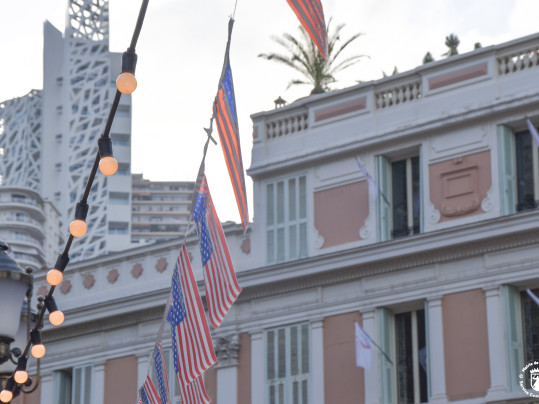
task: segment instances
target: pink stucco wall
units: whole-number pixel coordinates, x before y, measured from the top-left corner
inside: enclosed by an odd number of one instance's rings
[[[212,400],[212,404],[217,404],[217,369],[213,366],[207,370],[204,374],[204,383],[206,392]]]
[[[364,370],[355,366],[355,328],[354,324],[356,321],[361,324],[361,316],[359,312],[353,312],[324,318],[323,328],[324,352],[324,380],[325,402],[328,403],[351,404],[364,404]]]
[[[251,338],[249,333],[242,333],[240,336],[240,350],[239,355],[238,378],[238,385],[237,389],[238,393],[238,404],[251,404]]]
[[[133,404],[137,398],[137,372],[138,362],[136,356],[132,355],[106,361],[105,366],[104,404]]]
[[[484,291],[477,289],[444,296],[442,301],[443,333],[447,396],[452,401],[485,396],[490,386],[490,372],[489,368],[486,302]]]
[[[314,193],[314,219],[315,227],[324,239],[323,248],[360,240],[359,231],[364,224],[369,212],[368,185],[366,181],[362,181],[325,190]]]
[[[487,197],[487,193],[492,185],[490,151],[485,151],[431,164],[429,169],[430,201],[440,213],[440,222],[479,214],[484,212],[481,207],[481,202]]]

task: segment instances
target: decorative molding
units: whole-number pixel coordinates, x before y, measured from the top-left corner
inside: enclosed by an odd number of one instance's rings
[[[314,248],[318,250],[322,248],[324,244],[324,238],[319,232],[316,228],[313,228],[313,244]]]
[[[250,237],[247,237],[242,240],[241,245],[240,247],[242,252],[247,255],[249,255],[251,251],[251,242]]]
[[[430,224],[438,224],[441,218],[441,214],[430,201],[427,201],[427,210]]]
[[[84,277],[83,284],[86,289],[90,289],[94,286],[95,282],[95,277],[92,275],[94,274],[88,274]]]
[[[143,271],[143,269],[142,264],[138,263],[132,267],[131,272],[132,276],[136,279],[138,279],[141,275]]]
[[[61,284],[60,288],[59,288],[61,292],[65,295],[71,290],[72,286],[71,282],[70,281],[66,279]]]
[[[487,191],[487,195],[486,197],[481,203],[481,207],[484,212],[489,212],[493,210],[494,209],[495,201],[493,197],[494,196],[494,192],[492,188],[491,188]]]
[[[470,199],[462,201],[461,203],[453,205],[448,205],[443,203],[441,207],[441,212],[444,216],[449,217],[461,216],[472,212],[476,210],[480,205],[479,199],[476,197]]]
[[[228,367],[233,366],[238,366],[239,362],[239,356],[240,342],[238,334],[233,334],[223,337],[216,337],[213,342],[216,355],[218,359],[218,363],[216,364],[216,368]]]
[[[36,293],[37,296],[43,296],[43,297],[47,295],[49,290],[47,286],[43,285],[41,285],[38,289]]]
[[[163,258],[159,258],[155,266],[156,270],[160,273],[164,272],[166,269],[168,265],[167,259],[162,257]]]
[[[366,220],[364,226],[361,227],[358,233],[361,239],[366,240],[370,237],[372,233],[371,234],[370,228],[368,225],[367,221]]]
[[[107,275],[107,280],[112,284],[116,282],[119,277],[119,273],[117,269],[111,269]]]

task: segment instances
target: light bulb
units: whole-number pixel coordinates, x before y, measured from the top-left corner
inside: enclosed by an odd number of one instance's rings
[[[4,403],[8,403],[12,400],[13,396],[13,394],[11,391],[7,390],[2,390],[0,393],[0,401]]]
[[[45,354],[46,353],[46,349],[44,345],[42,344],[37,344],[32,346],[31,351],[32,356],[33,356],[37,359],[38,359],[42,358]]]
[[[137,81],[134,74],[129,72],[123,72],[117,77],[116,83],[118,90],[123,94],[131,94],[137,87]]]
[[[28,379],[28,373],[24,370],[17,370],[14,375],[14,380],[19,384],[24,384]]]
[[[69,229],[70,229],[71,236],[72,235],[75,237],[80,237],[86,234],[87,228],[86,222],[82,220],[78,219],[76,219],[71,222]]]
[[[51,324],[57,326],[61,325],[64,321],[64,315],[60,310],[56,310],[49,314],[49,320]]]
[[[105,156],[100,159],[99,166],[101,173],[108,176],[116,173],[118,169],[118,163],[116,159],[112,156]]]
[[[48,273],[46,277],[47,282],[51,285],[55,286],[61,283],[63,279],[63,272],[57,269],[51,269]]]

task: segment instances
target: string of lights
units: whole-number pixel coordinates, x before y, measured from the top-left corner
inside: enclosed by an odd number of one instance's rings
[[[49,312],[49,322],[56,327],[64,323],[64,315],[58,308],[53,296],[55,289],[63,280],[63,273],[69,261],[69,251],[75,238],[84,236],[87,230],[86,219],[89,210],[89,206],[87,202],[98,168],[102,174],[109,176],[115,174],[118,169],[118,163],[113,155],[112,144],[110,136],[110,131],[122,94],[131,94],[137,87],[135,72],[137,57],[135,51],[146,13],[149,0],[143,0],[140,9],[130,45],[126,52],[122,56],[122,65],[121,72],[116,81],[117,89],[102,136],[98,140],[98,150],[81,200],[76,204],[75,213],[75,218],[69,226],[70,233],[63,252],[59,255],[54,266],[47,275],[46,279],[51,286],[44,300],[44,304],[39,310],[34,327],[30,332],[30,337],[23,352],[19,357],[16,368],[6,382],[4,388],[0,393],[0,402],[9,403],[13,399],[16,386],[25,384],[29,377],[26,370],[29,351],[34,358],[39,359],[45,355],[46,349],[41,340],[40,330],[46,310]]]

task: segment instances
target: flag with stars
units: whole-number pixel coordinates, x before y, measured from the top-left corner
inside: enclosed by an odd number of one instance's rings
[[[148,374],[143,385],[139,392],[139,401],[143,404],[162,404],[158,393],[152,380]]]
[[[237,281],[231,258],[224,233],[212,200],[206,176],[203,175],[199,192],[199,195],[204,195],[207,200],[207,206],[208,210],[206,226],[209,232],[210,241],[213,246],[213,252],[204,267],[204,276],[207,302],[209,317],[210,321],[215,328],[218,328],[241,291],[242,290]]]
[[[193,215],[196,223],[197,232],[198,234],[200,251],[203,265],[206,265],[210,258],[213,251],[213,246],[211,241],[207,223],[207,216],[208,196],[202,187],[199,191],[198,196]]]
[[[328,52],[327,35],[322,4],[320,0],[287,0],[289,5],[295,13],[301,24],[319,50],[325,61],[327,61],[328,57]]]
[[[204,310],[185,245],[183,244],[174,270],[178,273],[178,283],[172,286],[182,290],[185,303],[185,315],[182,321],[176,324],[175,317],[169,314],[168,318],[174,321],[167,320],[171,323],[173,341],[174,363],[176,375],[180,386],[189,384],[214,364],[217,360]]]
[[[161,404],[169,404],[170,402],[168,379],[166,369],[164,364],[161,341],[159,341],[158,345],[155,351],[154,360],[154,365],[155,373],[157,380],[159,395],[161,400]]]
[[[173,274],[172,281],[172,300],[167,317],[167,321],[173,325],[178,326],[182,321],[185,317],[186,313],[186,309],[184,297],[180,281],[179,271],[178,270],[178,262],[176,262]]]
[[[240,143],[239,131],[234,90],[232,75],[229,58],[229,53],[232,29],[234,20],[230,18],[229,25],[228,39],[223,67],[218,87],[218,92],[214,102],[213,113],[218,131],[225,160],[231,181],[237,204],[244,232],[245,232],[248,224],[248,217],[247,200],[243,166]]]
[[[211,402],[211,398],[207,394],[203,382],[201,375],[189,384],[185,386],[180,386],[181,400],[182,403],[195,404],[207,404]]]

